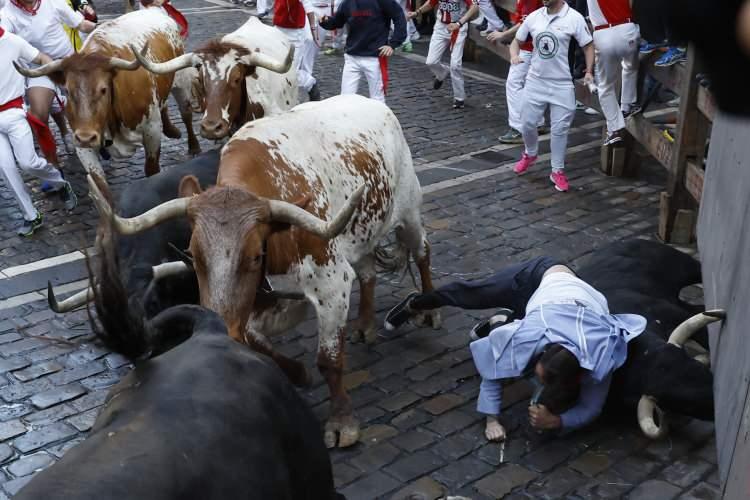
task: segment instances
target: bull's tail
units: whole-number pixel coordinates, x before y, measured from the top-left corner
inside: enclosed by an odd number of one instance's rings
[[[408,272],[415,287],[419,288],[411,266],[412,255],[410,250],[404,245],[398,242],[382,242],[377,245],[374,251],[375,262],[378,270],[387,273],[402,273],[400,280],[402,280]]]

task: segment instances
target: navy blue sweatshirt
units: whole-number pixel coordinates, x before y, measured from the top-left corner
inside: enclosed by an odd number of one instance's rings
[[[346,23],[349,28],[346,44],[346,53],[355,56],[368,56],[377,57],[379,48],[387,44],[395,49],[402,45],[406,38],[406,21],[403,11],[395,0],[344,0],[333,16],[320,23],[323,28],[327,30],[342,29]],[[389,42],[389,34],[391,22],[395,25],[393,35]]]

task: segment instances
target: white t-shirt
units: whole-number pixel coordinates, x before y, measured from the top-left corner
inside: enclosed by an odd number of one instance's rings
[[[603,315],[609,314],[607,299],[598,291],[590,285],[574,275],[564,272],[555,272],[544,276],[539,286],[528,302],[526,309],[527,313],[544,304],[559,304],[580,302],[584,305],[598,314]]]
[[[74,11],[64,0],[41,0],[38,10],[33,16],[17,7],[8,0],[0,13],[0,25],[9,32],[14,33],[27,41],[34,47],[55,59],[66,57],[74,52],[70,39],[64,30],[62,24],[75,29],[83,22],[84,18],[82,14]]]
[[[0,105],[4,104],[12,100],[23,96],[25,92],[25,78],[13,67],[12,62],[19,60],[28,64],[38,56],[39,50],[33,47],[23,39],[18,36],[6,31],[0,38]]]
[[[563,7],[559,12],[553,15],[549,15],[545,6],[528,15],[518,30],[516,36],[519,43],[523,42],[531,35],[534,42],[534,50],[529,71],[528,78],[535,78],[541,80],[573,85],[568,60],[568,51],[571,38],[575,38],[582,48],[592,42],[592,38],[582,15],[563,2]]]

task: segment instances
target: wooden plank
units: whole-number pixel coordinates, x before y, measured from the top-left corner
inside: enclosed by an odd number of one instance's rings
[[[696,202],[700,203],[702,194],[705,174],[702,168],[701,168],[694,162],[688,160],[685,178],[685,187]]]
[[[750,286],[750,235],[741,229],[750,226],[750,166],[748,160],[750,156],[750,120],[718,113],[713,127],[698,226],[698,242],[701,258],[705,298],[707,308],[723,307],[727,309],[727,319],[720,325],[716,324],[709,327],[714,380],[715,422],[719,474],[723,487],[722,498],[731,499],[747,498],[748,472],[750,468],[750,405],[748,401],[748,383],[750,379],[750,345],[747,326],[750,322]]]
[[[662,131],[655,126],[644,117],[637,115],[626,121],[626,128],[636,141],[643,145],[648,152],[663,166],[668,169],[672,163],[673,149],[673,144],[663,135]]]
[[[698,90],[697,99],[697,104],[698,108],[708,120],[713,122],[716,111],[716,105],[712,93],[706,88],[701,86]]]
[[[685,174],[688,158],[703,158],[708,129],[708,122],[698,109],[696,103],[699,85],[695,77],[701,67],[696,51],[695,46],[691,44],[688,48],[687,59],[685,66],[685,73],[679,93],[681,97],[679,111],[679,118],[675,134],[676,140],[669,171],[667,190],[670,205],[665,223],[666,229],[664,236],[666,242],[671,241],[671,235],[678,209],[691,208],[692,201],[688,192],[685,187]]]
[[[655,58],[648,58],[645,64],[641,64],[641,68],[667,88],[679,95],[685,85],[685,80],[689,75],[687,65],[677,64],[667,67],[659,67],[653,66],[652,61]]]

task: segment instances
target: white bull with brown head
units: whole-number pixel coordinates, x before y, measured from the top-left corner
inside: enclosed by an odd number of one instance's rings
[[[180,188],[183,198],[167,202],[136,218],[113,220],[118,231],[131,234],[152,227],[169,218],[187,216],[192,228],[190,248],[199,285],[201,304],[221,314],[232,336],[271,356],[298,385],[310,381],[304,366],[273,351],[266,335],[284,331],[305,318],[305,306],[312,306],[318,316],[318,365],[331,393],[331,414],[326,426],[326,445],[347,447],[357,442],[359,427],[342,380],[344,360],[344,333],[352,284],[356,275],[361,291],[356,333],[371,342],[375,339],[374,303],[376,246],[386,234],[395,229],[400,250],[413,256],[419,268],[423,291],[431,291],[429,247],[421,221],[421,189],[413,168],[410,151],[396,116],[383,104],[354,94],[298,106],[288,113],[248,123],[223,148],[216,187],[203,192],[193,177],[184,177]],[[281,278],[289,289],[305,295],[306,301],[280,300],[269,303],[259,289],[265,275],[273,281]],[[92,183],[92,191],[102,216],[111,216],[111,211]],[[437,312],[428,318],[437,327]]]
[[[164,75],[195,66],[199,72],[198,85],[203,94],[202,99],[205,111],[201,124],[201,135],[210,139],[221,139],[251,120],[273,115],[289,110],[298,103],[298,93],[296,71],[292,66],[294,50],[287,37],[278,29],[265,25],[254,16],[234,32],[211,40],[195,51],[164,62],[155,62],[148,57],[140,54],[140,47],[134,45],[133,52],[144,67],[155,74]]]

